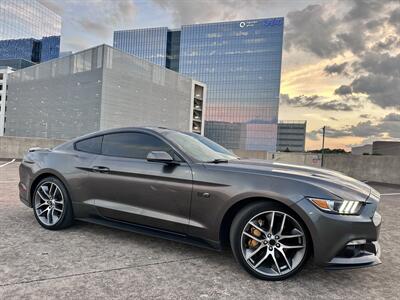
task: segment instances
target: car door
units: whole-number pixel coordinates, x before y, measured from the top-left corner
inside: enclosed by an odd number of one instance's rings
[[[94,201],[96,190],[96,186],[92,181],[91,174],[93,164],[97,157],[101,153],[102,135],[94,136],[77,141],[73,146],[73,155],[69,157],[71,159],[67,161],[62,160],[62,164],[67,167],[63,173],[68,179],[70,196],[73,201],[74,209],[74,214],[76,218],[84,218],[96,212],[94,205]]]
[[[95,204],[100,214],[105,217],[110,219],[149,226],[175,232],[185,233],[189,220],[189,212],[192,189],[192,172],[190,167],[187,163],[180,159],[171,147],[159,137],[147,132],[136,132],[130,131],[107,134],[103,136],[102,151],[93,164],[92,181],[96,186],[96,195]],[[170,164],[159,162],[149,162],[146,158],[150,151],[166,151],[175,157],[176,163]]]

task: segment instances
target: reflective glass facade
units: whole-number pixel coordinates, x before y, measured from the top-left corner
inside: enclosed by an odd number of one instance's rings
[[[61,28],[61,17],[35,0],[0,0],[0,59],[12,59],[12,58],[29,60],[35,62],[40,62],[59,57]]]
[[[275,151],[277,136],[277,125],[279,101],[283,28],[283,17],[274,19],[252,20],[182,26],[180,56],[180,72],[206,83],[208,88],[208,100],[206,114],[206,135],[212,139],[230,148],[239,147],[246,150],[256,150]]]
[[[166,66],[167,48],[167,43],[168,27],[162,27],[160,28],[151,28],[132,30],[115,31],[114,33],[113,46],[116,48],[128,53],[147,60],[151,62],[162,66]]]
[[[60,53],[60,36],[52,36],[50,37],[43,37],[41,41],[41,45],[40,54],[41,52],[40,61],[42,62],[47,61],[51,59],[58,58]]]
[[[188,25],[181,27],[179,38],[179,59],[177,63],[179,72],[207,84],[208,91],[205,118],[206,122],[205,131],[206,136],[231,149],[270,151],[276,151],[280,84],[283,31],[283,18],[271,18],[254,20]],[[114,35],[114,45],[118,48],[146,59],[138,49],[142,46],[139,42],[135,47],[122,48],[118,46],[118,37]],[[137,30],[142,34],[146,29],[125,31],[126,34],[134,34]],[[155,47],[159,47],[164,41],[158,40]],[[160,65],[170,66],[165,61]]]

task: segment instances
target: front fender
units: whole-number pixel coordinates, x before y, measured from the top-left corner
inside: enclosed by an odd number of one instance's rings
[[[312,195],[320,198],[335,197],[330,192],[316,185],[302,181],[277,175],[277,176],[238,172],[228,172],[222,169],[205,170],[197,167],[194,171],[193,198],[192,196],[189,233],[210,240],[218,241],[220,238],[220,230],[226,215],[241,202],[258,198],[274,200],[286,206],[291,207],[306,196]],[[206,198],[202,195],[210,195]]]

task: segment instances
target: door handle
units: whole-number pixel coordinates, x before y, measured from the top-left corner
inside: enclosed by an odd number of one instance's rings
[[[108,167],[100,166],[94,166],[92,169],[93,172],[100,173],[110,173],[110,169]]]

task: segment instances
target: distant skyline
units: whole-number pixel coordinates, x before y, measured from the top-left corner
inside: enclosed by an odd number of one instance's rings
[[[281,120],[307,120],[307,149],[315,149],[320,147],[321,141],[320,130],[325,124],[328,128],[327,133],[326,148],[348,148],[352,145],[365,143],[378,139],[400,139],[400,2],[396,0],[340,0],[332,1],[302,0],[250,0],[246,1],[222,0],[135,0],[90,0],[84,1],[38,0],[43,4],[58,13],[63,19],[61,51],[78,51],[96,45],[104,43],[112,45],[113,30],[164,26],[172,28],[186,24],[285,16],[285,38],[281,90],[281,102],[279,116]]]

